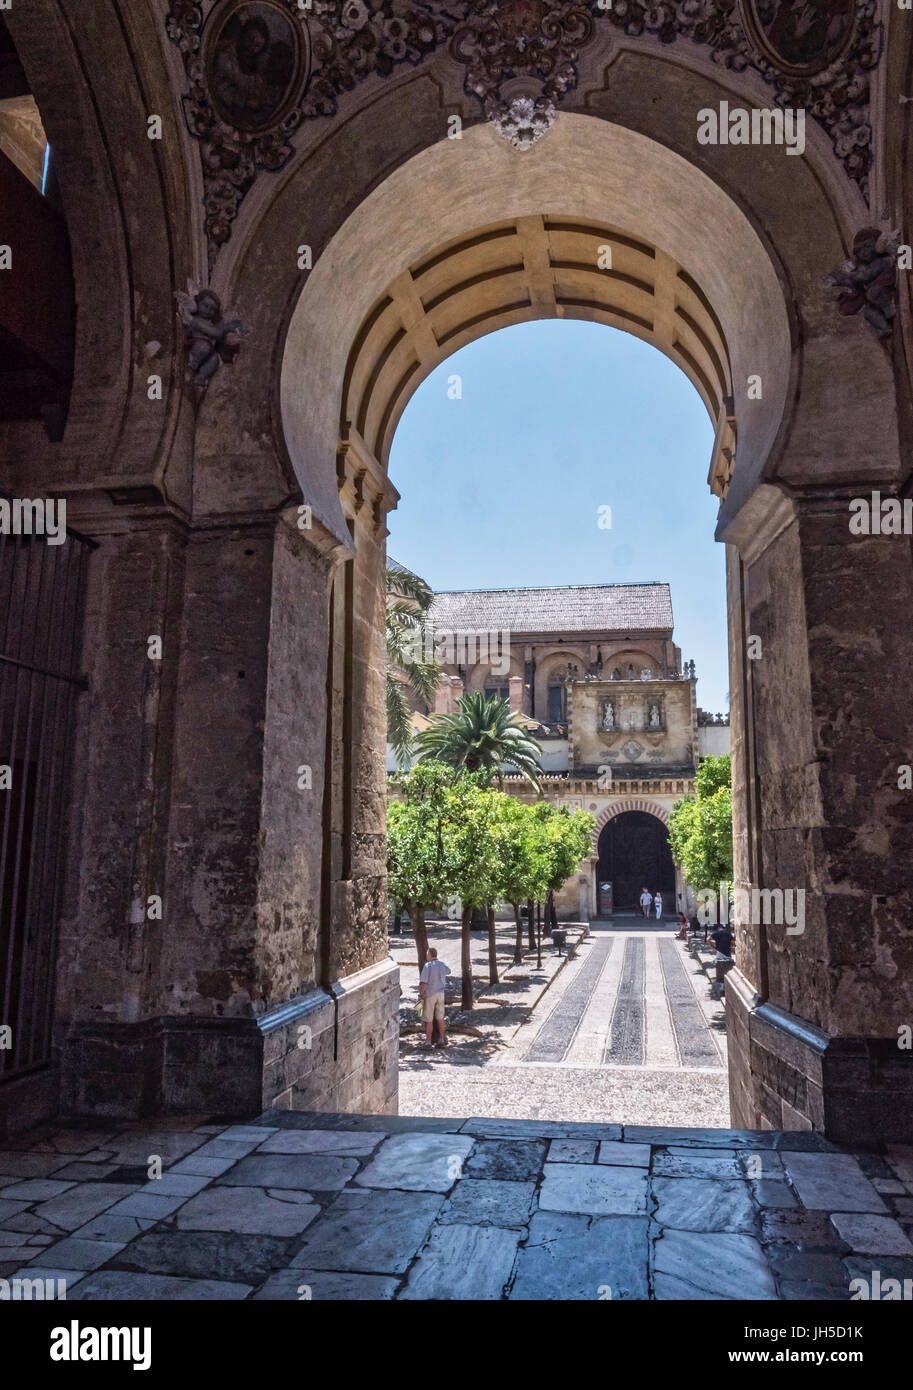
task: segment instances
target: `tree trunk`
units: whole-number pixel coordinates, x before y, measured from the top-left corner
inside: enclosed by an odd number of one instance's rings
[[[473,1010],[473,991],[471,949],[471,924],[473,908],[464,906],[462,914],[461,929],[461,970],[462,992],[461,1006],[463,1010]]]
[[[425,922],[425,907],[413,901],[409,905],[411,922],[412,922],[419,969],[420,973],[427,961],[428,942]]]
[[[518,903],[512,904],[514,910],[516,934],[515,936],[514,963],[518,964],[522,963],[523,955],[523,929],[522,920],[520,914],[520,907]]]
[[[489,982],[493,986],[499,983],[499,978],[497,962],[497,945],[495,911],[493,905],[489,905],[487,910],[488,918]]]
[[[557,924],[557,917],[554,902],[554,895],[553,890],[549,889],[546,905],[546,930],[550,933]]]
[[[532,900],[528,900],[527,904],[528,912],[528,941],[530,953],[536,950],[535,929],[535,917],[534,904]]]

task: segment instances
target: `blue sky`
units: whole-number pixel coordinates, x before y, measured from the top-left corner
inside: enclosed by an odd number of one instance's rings
[[[697,662],[699,705],[713,712],[727,709],[728,678],[723,547],[712,540],[718,504],[706,484],[714,432],[704,406],[686,376],[658,350],[622,331],[581,321],[541,320],[491,333],[451,356],[423,382],[406,408],[394,437],[389,475],[403,497],[389,519],[389,554],[418,572],[437,590],[667,580],[671,585],[676,640],[685,659]],[[449,399],[447,387],[454,374],[461,378],[462,399]],[[599,528],[600,507],[611,507],[611,529]]]

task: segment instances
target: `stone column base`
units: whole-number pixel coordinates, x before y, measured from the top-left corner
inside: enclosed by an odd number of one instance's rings
[[[253,1020],[163,1016],[134,1023],[85,1023],[72,1025],[57,1047],[60,1082],[59,1114],[145,1120],[155,1115],[204,1113],[243,1119],[269,1108],[396,1113],[398,1100],[398,967],[387,959],[333,984],[329,991],[317,989]]]
[[[863,1148],[913,1140],[913,1054],[898,1047],[897,1038],[833,1037],[815,1025],[772,1004],[760,1002],[743,976],[733,969],[726,978],[726,1009],[732,1127],[748,1129],[815,1130],[837,1143]]]

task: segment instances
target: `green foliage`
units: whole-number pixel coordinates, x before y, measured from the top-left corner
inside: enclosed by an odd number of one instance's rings
[[[385,616],[387,665],[386,680],[387,737],[401,767],[408,761],[412,747],[411,713],[408,696],[409,689],[421,703],[431,705],[440,675],[440,669],[433,655],[434,634],[429,614],[434,595],[427,583],[411,571],[386,569],[386,590],[388,597]],[[398,678],[398,670],[406,680]]]
[[[730,756],[717,758],[709,757],[702,761],[695,778],[696,796],[684,798],[676,803],[670,815],[669,836],[673,860],[681,867],[687,881],[694,890],[717,889],[721,882],[729,882],[733,876],[732,813]]]
[[[539,760],[541,746],[529,736],[519,716],[512,715],[506,702],[496,695],[487,697],[480,691],[462,696],[457,712],[435,716],[430,727],[418,735],[415,745],[421,759],[434,759],[448,764],[457,772],[487,771],[497,777],[499,785],[503,785],[502,764],[512,767],[539,790],[538,776],[542,770]]]

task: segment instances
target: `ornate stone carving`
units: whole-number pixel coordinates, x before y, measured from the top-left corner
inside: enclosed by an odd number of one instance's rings
[[[838,311],[844,315],[854,315],[861,312],[875,334],[883,342],[892,337],[897,300],[897,266],[898,234],[888,235],[873,226],[859,230],[854,238],[852,257],[841,267],[829,273],[821,282],[824,287],[842,289],[837,301]]]
[[[335,115],[339,97],[370,76],[386,77],[403,64],[416,65],[443,46],[466,68],[465,89],[478,99],[486,115],[517,149],[526,149],[547,131],[562,100],[578,83],[578,54],[602,23],[635,38],[646,34],[667,45],[681,37],[710,49],[714,60],[737,73],[752,67],[772,86],[772,101],[780,107],[803,108],[825,128],[847,173],[866,192],[871,156],[868,73],[879,61],[883,39],[874,0],[808,0],[800,13],[784,0],[615,0],[607,10],[594,0],[452,0],[446,4],[393,0],[314,0],[310,9],[300,11],[296,0],[172,0],[166,30],[183,55],[188,87],[183,104],[189,130],[200,141],[205,185],[206,230],[212,259],[229,237],[242,200],[260,172],[278,172],[293,156],[292,136],[304,120]],[[245,15],[255,20],[260,9],[272,22],[270,45],[275,60],[265,96],[258,86],[248,98],[232,86],[230,70]],[[296,38],[284,53],[281,24],[293,25]],[[262,59],[245,52],[244,65]],[[242,17],[231,27],[236,10]]]
[[[184,325],[188,370],[194,386],[203,391],[224,362],[232,363],[240,349],[240,345],[227,342],[231,336],[248,336],[250,331],[240,320],[223,316],[221,301],[215,293],[190,286],[190,293],[177,292],[178,313]]]

